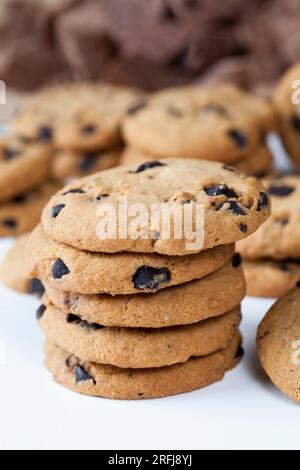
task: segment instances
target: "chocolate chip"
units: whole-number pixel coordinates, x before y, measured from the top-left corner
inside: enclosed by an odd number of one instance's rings
[[[135,171],[130,171],[130,173],[135,173],[133,174],[139,173],[152,168],[165,166],[167,165],[159,161],[148,161],[138,166]]]
[[[48,142],[52,139],[53,135],[53,131],[51,127],[47,126],[43,126],[39,128],[37,137],[39,138],[37,139],[43,142]]]
[[[32,294],[37,295],[40,297],[44,294],[45,290],[45,289],[42,283],[39,279],[35,278],[34,278],[30,280],[28,287],[28,293]]]
[[[70,271],[61,259],[57,259],[53,265],[52,270],[52,277],[55,279],[61,279],[64,275],[68,275],[70,272]]]
[[[127,115],[132,115],[136,114],[139,110],[143,109],[146,105],[146,101],[142,100],[144,101],[140,101],[132,105],[127,111]]]
[[[287,272],[291,271],[290,268],[291,267],[287,264],[289,263],[284,262],[280,262],[278,266],[281,271]]]
[[[38,321],[43,315],[46,309],[46,306],[42,304],[37,310],[36,313],[36,317]]]
[[[240,231],[246,233],[248,228],[246,224],[242,223],[239,224]]]
[[[260,198],[257,205],[257,211],[262,211],[260,210],[267,208],[269,204],[269,201],[267,193],[263,192],[260,193]]]
[[[87,329],[87,330],[96,331],[105,328],[105,326],[95,323],[91,323],[84,320],[82,320],[81,323],[81,327]]]
[[[61,211],[65,206],[65,204],[60,204],[56,205],[56,206],[52,208],[52,217],[55,218],[58,216]]]
[[[101,201],[103,199],[110,196],[108,195],[110,194],[102,194],[96,197],[96,199],[97,201]]]
[[[8,147],[3,150],[3,156],[4,160],[8,161],[13,159],[15,157],[21,153],[20,151],[12,148],[11,148]]]
[[[63,196],[69,194],[73,193],[76,194],[74,193],[79,194],[84,194],[85,192],[85,191],[79,188],[73,188],[75,189],[71,189],[67,191],[62,194]]]
[[[236,173],[239,171],[234,167],[230,165],[226,164],[224,164],[222,168],[225,170]]]
[[[236,198],[238,197],[234,190],[226,186],[226,185],[221,184],[219,185],[208,186],[204,188],[205,193],[210,196],[214,196],[223,195],[229,198]]]
[[[293,191],[294,193],[295,188],[291,186],[285,185],[280,186],[272,185],[268,188],[268,192],[272,195],[280,197],[284,197],[290,195]]]
[[[87,381],[92,380],[95,386],[96,382],[95,379],[85,371],[83,367],[79,365],[77,365],[74,370],[75,375],[76,379],[76,383],[84,381]]]
[[[96,130],[97,126],[93,124],[88,124],[84,126],[81,129],[81,133],[85,135],[89,135],[94,133]]]
[[[291,123],[294,129],[297,129],[295,130],[300,131],[300,116],[296,115],[298,114],[293,114],[291,119]]]
[[[15,219],[11,218],[5,218],[7,219],[3,219],[1,222],[2,225],[9,229],[13,229],[17,227],[17,221]]]
[[[79,323],[81,322],[81,318],[78,316],[71,313],[69,313],[66,318],[67,323]]]
[[[241,345],[240,343],[239,345],[236,352],[235,357],[236,358],[243,357],[244,353],[244,350],[242,346]]]
[[[150,266],[144,265],[139,268],[135,273],[132,278],[133,283],[135,288],[140,290],[147,289],[152,289],[152,290],[156,289],[161,285],[166,283],[170,281],[171,277],[171,272],[166,268],[154,268]]]
[[[232,129],[228,131],[228,135],[233,139],[239,148],[244,148],[247,144],[247,139],[245,135],[240,131],[236,129]]]
[[[237,202],[233,201],[223,201],[217,208],[216,210],[218,211],[222,209],[229,211],[235,214],[236,215],[246,215],[246,212],[241,208]]]
[[[241,253],[234,253],[233,257],[232,258],[232,266],[235,268],[241,265],[242,259],[241,255],[239,254]]]
[[[95,166],[96,160],[95,156],[87,154],[88,155],[84,155],[80,162],[78,167],[79,171],[84,172],[86,172],[90,170]]]
[[[28,195],[26,195],[22,194],[24,195],[15,196],[12,200],[12,202],[17,204],[21,204],[25,202],[26,202],[26,201],[28,197]]]
[[[300,281],[297,281],[296,286],[299,287],[300,287]]]

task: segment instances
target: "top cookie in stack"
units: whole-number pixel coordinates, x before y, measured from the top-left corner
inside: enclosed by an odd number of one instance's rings
[[[272,167],[272,157],[266,145],[266,135],[274,130],[275,124],[274,112],[270,104],[264,100],[230,85],[220,85],[209,89],[192,86],[169,89],[152,95],[126,117],[123,123],[123,134],[128,147],[122,158],[122,164],[137,164],[147,160],[170,157],[190,158],[220,161],[234,165],[243,172],[259,175],[267,172]]]
[[[53,146],[55,153],[52,166],[52,173],[55,178],[61,180],[73,176],[81,176],[93,172],[113,167],[117,164],[121,145],[120,124],[125,113],[131,109],[142,96],[141,92],[128,88],[105,84],[80,83],[56,86],[44,89],[29,100],[16,115],[11,122],[11,126],[13,134],[24,136],[28,139],[46,142]]]
[[[246,292],[240,256],[234,253],[234,242],[253,232],[269,215],[268,199],[261,183],[256,178],[243,176],[220,163],[185,159],[165,159],[134,167],[117,167],[74,182],[54,196],[44,210],[41,224],[32,233],[26,249],[26,262],[31,276],[39,278],[45,287],[46,294],[43,305],[38,309],[38,321],[46,337],[46,364],[58,382],[78,392],[115,398],[137,399],[164,396],[200,388],[222,379],[226,371],[235,366],[241,357],[240,336],[238,329],[240,321],[240,303]],[[193,238],[184,229],[179,238],[177,228],[186,228],[185,208],[191,211],[189,221],[193,230],[205,236],[195,237],[199,244],[192,247]],[[99,222],[106,212],[113,215],[111,219],[117,229],[115,234],[107,224],[101,234]],[[169,231],[164,233],[165,225],[159,211],[172,208],[178,210],[171,213]],[[183,213],[183,218],[176,220],[177,213]],[[140,217],[144,209],[148,217]]]

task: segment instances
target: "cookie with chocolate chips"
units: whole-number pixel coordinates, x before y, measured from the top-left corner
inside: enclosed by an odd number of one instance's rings
[[[31,190],[39,186],[50,176],[51,150],[49,146],[36,142],[28,142],[23,139],[15,137],[0,138],[0,202],[7,201],[18,195]]]
[[[74,391],[88,395],[119,399],[138,399],[155,398],[178,394],[202,388],[223,379],[225,373],[237,364],[241,358],[240,351],[241,336],[237,332],[230,343],[223,349],[205,356],[193,357],[184,362],[167,366],[143,369],[122,368],[105,364],[99,364],[85,361],[48,341],[45,347],[45,360],[46,366],[53,376],[56,382]]]
[[[220,163],[189,159],[167,159],[145,163],[132,167],[119,167],[101,172],[77,181],[54,196],[43,211],[42,224],[46,233],[55,240],[82,250],[111,253],[125,251],[145,253],[157,253],[169,255],[182,255],[193,253],[219,245],[228,244],[250,235],[268,218],[270,210],[267,197],[261,182],[252,177],[247,177],[230,167]],[[98,227],[103,225],[103,211],[108,209],[116,215],[115,230],[101,232]],[[125,200],[129,213],[127,220],[118,218],[120,203]],[[194,234],[187,230],[184,224],[185,217],[177,219],[188,211]],[[136,204],[141,205],[148,217],[137,217]],[[171,214],[167,232],[164,213]],[[64,205],[63,209],[56,216],[56,207]],[[217,188],[213,193],[208,190],[212,187]],[[135,207],[135,215],[129,212]],[[191,245],[199,237],[200,241]],[[114,218],[109,220],[114,224]]]
[[[296,260],[300,258],[300,244],[299,235],[300,213],[300,177],[297,175],[286,176],[271,178],[264,181],[265,186],[272,204],[272,210],[271,217],[252,235],[248,238],[238,243],[238,249],[246,260],[256,260],[262,258],[271,258],[275,260],[285,260],[289,258]]]
[[[30,236],[25,255],[25,259],[30,275],[50,284],[60,290],[83,294],[97,294],[101,293],[118,294],[140,294],[157,291],[164,288],[188,282],[195,279],[199,279],[217,270],[232,258],[234,250],[234,244],[221,246],[206,250],[196,254],[176,257],[156,254],[134,253],[127,252],[111,254],[105,253],[96,253],[79,250],[70,246],[61,244],[50,238],[39,224]]]
[[[251,155],[261,142],[261,135],[269,132],[275,128],[275,119],[273,110],[270,104],[260,98],[253,96],[230,85],[219,85],[212,88],[203,88],[190,86],[174,88],[162,91],[151,96],[144,107],[133,114],[127,115],[123,122],[123,134],[127,144],[143,152],[153,155],[157,159],[169,157],[177,157],[194,158],[227,162],[232,162]]]

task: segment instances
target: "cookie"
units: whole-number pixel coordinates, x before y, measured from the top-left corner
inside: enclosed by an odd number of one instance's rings
[[[47,340],[79,357],[83,360],[125,368],[145,368],[158,367],[186,361],[193,356],[205,356],[225,347],[236,333],[240,321],[240,309],[236,308],[226,314],[189,325],[163,328],[131,328],[107,327],[97,323],[89,323],[78,316],[70,313],[65,313],[56,307],[49,305],[39,318],[39,324]]]
[[[48,178],[50,173],[51,151],[49,147],[43,144],[33,142],[29,142],[16,138],[2,138],[0,140],[0,202],[6,201],[18,195],[33,189],[37,187],[41,184]]]
[[[175,157],[194,158],[231,163],[245,156],[250,155],[265,138],[265,134],[273,129],[275,125],[274,112],[270,104],[260,98],[253,96],[230,85],[220,85],[213,88],[185,87],[175,88],[156,93],[133,113],[129,113],[123,122],[122,130],[126,143],[141,151],[154,155],[156,159],[168,157]]]
[[[51,182],[45,183],[39,188],[27,194],[19,195],[9,202],[4,203],[0,205],[0,237],[15,236],[26,233],[33,229],[39,222],[42,210],[45,205],[53,194],[58,190],[59,186],[57,183]]]
[[[53,178],[59,180],[65,180],[70,177],[78,177],[83,176],[114,167],[118,164],[120,153],[120,149],[116,149],[96,152],[83,152],[79,153],[74,151],[62,150],[56,152],[53,157],[51,173]]]
[[[272,167],[273,159],[272,155],[269,149],[266,144],[261,144],[249,157],[240,159],[234,162],[234,167],[243,173],[250,175],[258,176],[265,175],[272,171]],[[127,147],[123,152],[120,161],[120,165],[135,165],[137,166],[147,162],[153,160],[154,157],[150,155],[135,149],[131,147]]]
[[[138,327],[157,328],[175,325],[183,325],[198,322],[208,318],[220,315],[230,310],[240,303],[244,297],[246,292],[244,277],[241,267],[234,268],[230,260],[225,266],[202,278],[178,286],[160,290],[156,293],[145,296],[137,295],[119,295],[113,297],[107,294],[89,295],[80,295],[58,290],[49,283],[45,283],[46,292],[48,301],[66,313],[71,313],[80,317],[90,323],[98,323],[108,326]]]
[[[261,297],[281,297],[294,286],[300,277],[300,264],[289,261],[277,261],[267,260],[247,261],[243,260],[243,268],[245,276],[247,288],[247,295]]]
[[[284,260],[288,258],[295,259],[300,258],[300,244],[299,235],[300,213],[300,176],[296,175],[291,175],[265,180],[265,186],[272,201],[272,210],[271,217],[252,235],[248,238],[238,243],[238,249],[246,260],[254,260],[262,258],[271,258],[277,260]]]
[[[155,398],[178,394],[202,388],[223,379],[225,372],[238,362],[240,358],[240,346],[241,338],[238,332],[228,346],[224,349],[206,356],[192,358],[183,363],[163,367],[146,369],[132,369],[120,368],[113,366],[86,362],[49,342],[45,346],[45,362],[46,366],[53,376],[56,382],[76,392],[94,396],[98,396],[116,399],[138,399]]]
[[[97,294],[101,293],[118,294],[127,294],[152,292],[203,277],[221,267],[231,258],[233,258],[232,264],[237,264],[233,257],[234,245],[221,246],[192,255],[175,257],[153,254],[142,254],[125,252],[113,254],[85,252],[57,242],[46,235],[40,224],[30,236],[25,255],[25,259],[30,276],[37,277],[44,282],[50,283],[58,289],[83,294]]]
[[[34,294],[40,297],[45,292],[42,283],[37,278],[29,279],[24,260],[24,252],[26,244],[28,240],[28,233],[19,237],[14,244],[9,250],[1,266],[0,273],[0,279],[6,286],[18,292]]]
[[[42,221],[44,230],[57,241],[88,251],[115,252],[125,251],[174,255],[183,255],[230,243],[248,236],[254,231],[268,218],[270,210],[267,197],[262,183],[253,177],[246,177],[227,165],[200,160],[178,159],[166,159],[134,167],[119,167],[101,172],[77,181],[72,185],[67,186],[53,197],[43,212]],[[108,215],[100,213],[101,207],[116,215],[115,233],[99,233],[99,223]],[[135,210],[134,216],[129,216],[127,222],[119,218],[119,202],[124,203],[124,197],[128,208]],[[195,230],[194,234],[186,231],[183,221],[187,220],[183,212],[188,210]],[[136,219],[136,203],[142,204],[142,218]],[[195,231],[199,235],[204,235],[204,240],[191,246],[191,242],[195,242]],[[166,223],[165,212],[171,210],[171,224]],[[109,223],[114,221],[112,216]]]
[[[286,150],[289,155],[291,156],[298,168],[300,168],[300,157],[299,153],[300,137],[300,111],[299,88],[298,80],[299,83],[300,71],[300,63],[297,63],[286,72],[275,89],[273,97],[274,103],[277,111],[279,124],[279,132]]]
[[[142,98],[142,93],[128,88],[105,84],[79,83],[81,84],[70,84],[45,89],[28,101],[14,118],[11,125],[14,132],[20,135],[51,142],[58,148],[66,148],[81,151],[87,151],[108,148],[117,145],[121,142],[120,126],[123,115]]]
[[[257,347],[260,360],[262,366],[275,386],[290,398],[300,404],[300,306],[300,287],[296,286],[284,296],[279,299],[270,309],[260,324],[257,331]]]

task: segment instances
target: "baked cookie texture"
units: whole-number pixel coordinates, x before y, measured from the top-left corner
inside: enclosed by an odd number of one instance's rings
[[[125,251],[174,255],[182,255],[234,242],[251,234],[268,218],[270,211],[268,197],[261,182],[253,177],[247,177],[220,163],[190,159],[165,159],[134,167],[119,167],[84,178],[58,192],[47,205],[43,212],[42,223],[45,232],[60,243],[65,243],[81,250],[111,252]],[[162,236],[162,217],[154,231],[149,220],[142,220],[139,224],[139,237],[132,240],[132,234],[136,234],[136,228],[130,223],[126,225],[129,236],[125,238],[120,237],[118,223],[115,239],[99,237],[97,233],[99,221],[98,215],[102,204],[109,204],[118,211],[120,197],[125,197],[129,207],[135,203],[142,203],[149,212],[152,204],[160,204],[165,208],[175,208],[182,213],[182,205],[200,203],[204,213],[204,239],[198,250],[186,248],[188,240],[183,229],[181,240],[175,237],[173,224],[168,239]],[[194,227],[196,223],[196,212],[194,209],[192,216]]]
[[[225,373],[237,364],[241,356],[240,341],[242,340],[238,332],[227,347],[209,355],[191,358],[185,362],[163,367],[143,369],[128,369],[83,361],[79,358],[56,346],[50,342],[46,342],[45,351],[45,365],[58,383],[76,392],[88,395],[119,399],[135,399],[158,398],[186,392],[205,387],[223,379]]]
[[[300,63],[297,63],[287,71],[284,75],[275,89],[273,96],[273,100],[277,114],[279,132],[283,143],[287,152],[299,169],[300,165],[299,144],[300,146],[300,106],[299,85],[298,83],[300,75]]]
[[[300,321],[300,288],[298,284],[284,296],[279,299],[270,309],[260,324],[257,331],[257,347],[260,360],[262,366],[273,383],[280,391],[296,402],[300,403]]]

